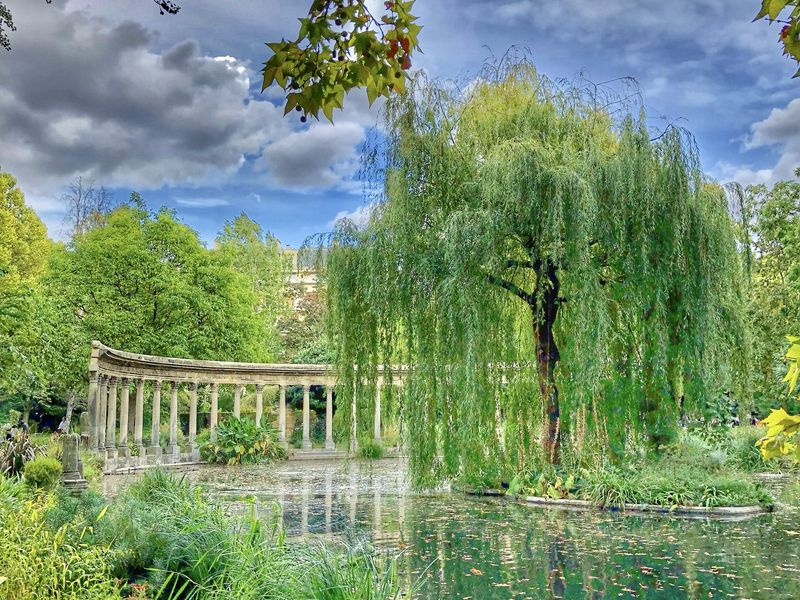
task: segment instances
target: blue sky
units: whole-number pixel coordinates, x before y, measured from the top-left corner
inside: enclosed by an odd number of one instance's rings
[[[311,0],[184,0],[178,16],[161,16],[150,0],[54,0],[7,0],[17,22],[10,53],[0,56],[0,167],[16,175],[29,202],[44,219],[53,237],[63,236],[64,205],[59,198],[66,184],[80,174],[112,190],[117,200],[125,200],[133,188],[141,192],[151,207],[168,206],[210,243],[225,221],[244,211],[286,244],[297,246],[308,235],[329,230],[337,215],[356,214],[365,202],[357,177],[359,148],[378,115],[361,94],[348,98],[345,108],[329,123],[300,124],[297,113],[283,118],[279,89],[260,93],[259,70],[268,53],[263,42],[296,35],[297,21]],[[418,0],[416,10],[424,27],[420,40],[423,52],[414,63],[432,76],[469,80],[492,54],[500,55],[513,44],[528,47],[539,70],[551,78],[585,78],[594,83],[631,75],[639,82],[653,127],[675,121],[695,134],[706,173],[722,181],[768,182],[789,178],[800,163],[800,80],[790,79],[796,66],[780,54],[776,27],[751,21],[760,4],[759,0],[559,0]]]

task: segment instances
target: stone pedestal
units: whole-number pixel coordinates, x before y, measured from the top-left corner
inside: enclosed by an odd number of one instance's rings
[[[88,483],[83,476],[82,467],[79,455],[79,451],[80,437],[75,434],[67,434],[62,437],[62,445],[63,443],[62,456],[63,472],[61,478],[62,484],[74,495],[81,495],[88,487]]]

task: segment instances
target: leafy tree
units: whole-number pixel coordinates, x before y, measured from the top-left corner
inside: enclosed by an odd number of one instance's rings
[[[655,450],[673,438],[681,405],[691,411],[728,388],[744,399],[735,374],[747,369],[740,262],[722,188],[704,180],[691,138],[673,127],[651,141],[643,115],[613,116],[620,103],[604,103],[580,90],[555,86],[524,64],[488,71],[469,92],[419,79],[409,94],[392,98],[387,105],[386,141],[374,164],[385,184],[385,197],[364,231],[343,224],[332,237],[328,261],[329,315],[339,338],[337,349],[345,411],[354,385],[359,402],[367,409],[378,364],[405,363],[413,366],[405,387],[404,416],[416,481],[476,472],[498,463],[520,467],[533,459],[559,461],[563,442],[577,461],[592,443],[619,456],[645,438]]]
[[[35,378],[36,368],[32,350],[37,331],[39,313],[37,309],[40,296],[40,280],[45,271],[51,244],[46,235],[46,228],[34,211],[26,205],[22,191],[16,187],[16,180],[8,173],[0,172],[0,395],[16,398],[15,407],[23,410],[30,409],[30,403],[22,400]]]
[[[754,20],[767,19],[771,23],[776,22],[782,24],[779,36],[780,41],[784,49],[784,54],[800,63],[800,0],[762,0],[762,6]],[[799,68],[794,77],[800,76]]]
[[[256,360],[262,351],[259,323],[253,308],[258,302],[247,280],[232,268],[228,259],[203,247],[195,232],[175,219],[172,213],[164,209],[153,215],[139,208],[125,205],[110,212],[105,224],[73,240],[70,245],[54,255],[46,281],[47,294],[64,320],[72,319],[79,333],[80,357],[87,359],[90,339],[98,339],[112,346],[143,353],[208,359]]]
[[[333,362],[332,350],[328,342],[325,328],[326,302],[323,290],[312,293],[307,293],[298,298],[294,310],[286,312],[278,321],[278,327],[283,343],[282,360],[292,363],[321,364]]]
[[[800,182],[782,181],[770,188],[760,185],[743,187],[735,184],[728,187],[732,211],[737,222],[743,259],[747,275],[749,298],[749,319],[752,325],[752,348],[754,406],[756,413],[762,417],[781,398],[786,398],[781,380],[784,370],[782,354],[773,342],[787,331],[800,331]],[[800,403],[790,398],[782,402],[786,410],[800,410]]]
[[[258,359],[266,361],[273,359],[277,352],[280,342],[275,325],[276,321],[285,310],[285,284],[287,273],[286,262],[281,254],[278,240],[243,213],[231,221],[225,223],[223,230],[216,239],[217,250],[248,283],[255,301],[253,309],[260,327],[260,337],[263,346],[259,352]]]

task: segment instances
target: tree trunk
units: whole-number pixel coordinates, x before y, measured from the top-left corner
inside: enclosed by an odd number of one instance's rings
[[[537,272],[537,288],[539,292],[536,296],[542,299],[541,305],[531,304],[536,350],[537,365],[541,396],[544,403],[547,417],[547,428],[546,449],[548,458],[552,464],[560,464],[560,446],[561,430],[558,391],[554,376],[556,366],[560,358],[558,348],[553,335],[553,328],[558,314],[560,284],[554,266],[548,264],[544,273]]]

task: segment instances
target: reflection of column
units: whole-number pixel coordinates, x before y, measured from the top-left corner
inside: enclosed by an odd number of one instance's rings
[[[325,476],[325,529],[326,533],[330,534],[332,530],[332,472],[327,469]]]
[[[256,384],[256,405],[255,422],[257,426],[261,425],[262,416],[263,412],[263,396],[264,384]]]
[[[89,375],[89,386],[87,400],[87,404],[89,420],[89,431],[80,433],[88,433],[89,437],[89,442],[91,450],[97,450],[98,446],[98,435],[97,431],[98,425],[98,374],[93,370]]]
[[[285,529],[285,493],[283,487],[281,487],[278,494],[278,501],[280,508],[280,525],[281,529]]]
[[[116,457],[115,437],[117,413],[117,378],[111,377],[109,383],[109,394],[107,412],[106,447],[106,453],[108,458],[112,459]]]
[[[170,411],[169,424],[169,449],[175,463],[180,461],[180,448],[177,442],[178,407],[178,393],[179,385],[177,381],[173,381],[171,385]]]
[[[374,532],[379,535],[381,530],[382,522],[381,497],[380,489],[376,486],[374,493],[373,516],[374,528]]]
[[[356,475],[354,469],[354,465],[351,464],[349,477],[350,497],[350,520],[351,524],[355,524],[356,520],[357,506],[357,494]]]
[[[193,382],[189,384],[190,396],[189,423],[188,433],[190,450],[193,459],[196,458],[197,452],[198,450],[196,442],[197,426],[197,404],[198,400],[197,395],[197,382]]]
[[[239,419],[241,414],[241,400],[244,387],[243,385],[236,385],[234,393],[234,397],[233,414],[234,418]]]
[[[309,501],[309,482],[308,477],[306,474],[303,478],[303,486],[301,498],[301,535],[304,536],[308,533],[308,523]]]
[[[218,383],[210,383],[210,390],[211,401],[210,412],[210,441],[216,441],[217,437],[218,406]]]
[[[160,407],[162,384],[161,380],[155,380],[153,384],[152,415],[151,426],[150,447],[147,453],[157,457],[161,456],[160,439]]]
[[[335,448],[332,431],[333,411],[333,386],[329,384],[326,387],[326,435],[325,448],[329,450],[334,450]]]
[[[374,426],[374,438],[376,442],[380,443],[381,439],[381,382],[376,380],[376,394],[375,403]]]
[[[357,434],[357,411],[356,394],[357,386],[354,380],[352,392],[350,419],[350,452],[354,457],[358,449]]]
[[[286,389],[284,384],[279,384],[279,398],[278,417],[279,439],[280,442],[286,442]]]
[[[305,449],[309,449],[313,447],[310,439],[310,384],[303,384],[303,432],[302,447]]]
[[[119,456],[124,457],[128,457],[128,439],[129,417],[129,394],[130,390],[129,385],[129,381],[126,377],[121,380],[122,388],[121,388],[120,411],[120,426],[119,437],[117,446]]]
[[[98,447],[98,451],[105,451],[105,446],[107,411],[108,389],[108,380],[107,376],[99,375],[98,398],[97,402],[98,406],[98,421],[97,425]]]
[[[145,454],[145,449],[143,441],[143,419],[144,397],[144,387],[145,383],[143,379],[138,379],[136,383],[135,414],[134,421],[134,443],[139,450],[139,457],[143,457]]]

